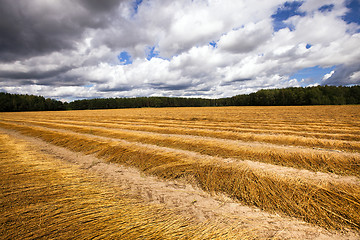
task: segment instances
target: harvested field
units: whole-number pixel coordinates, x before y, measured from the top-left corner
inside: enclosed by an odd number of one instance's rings
[[[178,231],[187,231],[184,226],[200,231],[190,235],[207,237],[203,234],[213,234],[214,238],[273,238],[314,239],[318,237],[353,239],[360,237],[360,106],[313,106],[309,107],[247,107],[136,109],[53,112],[0,113],[0,129],[9,134],[17,133],[34,139],[75,152],[92,156],[108,164],[130,167],[135,167],[148,176],[155,176],[166,181],[180,181],[200,188],[215,198],[225,196],[235,203],[254,208],[267,214],[277,215],[278,219],[263,223],[259,220],[244,224],[244,219],[240,220],[235,217],[229,217],[231,227],[220,223],[225,221],[218,217],[220,213],[204,215],[203,219],[194,220],[192,212],[183,224],[174,212],[179,211],[181,204],[176,206],[167,206],[165,210],[139,202],[146,209],[155,207],[153,211],[175,222],[172,229],[160,230],[161,236],[176,236],[184,238]],[[2,177],[6,191],[13,191],[11,198],[19,194],[19,199],[23,199],[24,190],[19,190],[19,179],[7,182],[12,176],[17,177],[22,174],[46,179],[48,186],[62,184],[36,172],[34,153],[27,151],[14,150],[5,144],[12,142],[14,148],[19,145],[11,141],[11,136],[5,135],[1,138],[5,147],[2,151],[4,162]],[[106,225],[111,224],[114,218],[102,213],[101,219],[93,215],[91,207],[89,215],[95,221]],[[51,171],[61,171],[68,168],[51,159],[43,158],[46,164],[52,166]],[[116,194],[129,194],[117,188],[107,186],[106,190]],[[49,215],[45,216],[47,222],[63,221],[61,215],[56,217]],[[40,198],[48,199],[35,190],[26,192],[26,196],[33,194]],[[296,232],[290,227],[279,228],[280,221],[282,226],[294,225],[301,229],[302,233]],[[139,194],[137,202],[145,198],[152,199],[152,194]],[[110,212],[127,211],[133,213],[134,209],[120,207]],[[21,160],[9,161],[9,156],[22,154]],[[77,196],[71,196],[69,201],[82,205]],[[152,228],[140,222],[145,226],[140,228],[150,234]],[[23,205],[15,206],[18,210],[32,204],[25,201]],[[108,201],[108,194],[94,193],[105,197],[101,201]],[[100,187],[95,187],[89,192],[89,199],[94,199],[90,195]],[[207,220],[208,228],[200,224],[203,220]],[[72,169],[73,175],[61,179],[71,179],[77,170]],[[6,203],[8,195],[4,194],[1,201]],[[50,235],[56,231],[47,226]],[[80,219],[84,213],[77,209]],[[14,218],[7,209],[7,213],[10,219]],[[56,200],[58,202],[66,205],[66,201]],[[90,234],[88,229],[80,234]],[[35,229],[29,228],[27,235]],[[90,180],[99,184],[100,180]],[[159,226],[156,222],[150,226]],[[116,204],[111,202],[109,208]],[[81,170],[81,178],[85,175]],[[178,227],[178,222],[184,229]],[[118,203],[123,206],[128,204]]]
[[[32,150],[25,142],[10,137],[4,134],[0,134],[1,149],[0,153],[1,207],[1,227],[0,234],[2,239],[123,239],[172,239],[176,238],[187,239],[227,239],[238,238],[238,236],[231,233],[231,229],[222,228],[209,224],[200,224],[189,218],[181,217],[161,206],[145,204],[138,197],[130,195],[125,191],[109,184],[104,184],[95,176],[89,174],[80,169]],[[246,234],[237,233],[244,238],[249,238]]]

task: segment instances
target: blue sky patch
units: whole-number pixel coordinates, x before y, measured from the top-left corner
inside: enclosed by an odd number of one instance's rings
[[[294,1],[292,2],[285,2],[282,6],[278,8],[275,14],[271,15],[273,19],[273,26],[275,31],[278,31],[283,28],[289,28],[290,30],[294,30],[294,26],[291,26],[283,22],[293,16],[304,16],[307,14],[304,12],[299,11],[300,6],[304,3],[301,1]]]
[[[292,75],[291,74],[290,79],[296,78],[299,82],[303,79],[307,80],[306,81],[303,86],[307,86],[309,84],[320,83],[322,80],[324,76],[324,75],[329,73],[336,68],[334,66],[327,68],[323,68],[319,66],[314,66],[316,67],[305,68],[298,71]]]
[[[318,9],[320,12],[331,12],[333,10],[334,6],[334,4],[330,4],[328,5],[324,5]]]
[[[118,60],[119,60],[121,65],[125,65],[132,64],[132,61],[131,56],[128,52],[125,51],[121,52],[118,56]]]
[[[217,46],[217,43],[215,41],[211,41],[210,43],[209,41],[209,45],[210,45],[214,48],[218,47]]]
[[[135,14],[137,14],[139,5],[141,4],[143,0],[136,0],[133,2],[133,6]]]
[[[306,44],[306,49],[309,49],[313,46],[311,44]]]
[[[159,54],[160,52],[154,49],[156,49],[156,46],[151,46],[153,47],[148,47],[146,50],[146,55],[147,55],[146,59],[149,60],[150,60],[155,57],[159,57]]]
[[[348,8],[348,12],[341,18],[345,21],[349,24],[349,23],[353,23],[360,24],[360,1],[358,0],[349,0],[347,1],[346,2],[346,7]]]

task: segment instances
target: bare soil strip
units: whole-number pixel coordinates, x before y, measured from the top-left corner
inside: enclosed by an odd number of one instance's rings
[[[256,205],[273,212],[280,211],[289,215],[303,218],[310,222],[332,227],[356,226],[358,221],[359,196],[359,186],[353,185],[333,184],[326,182],[320,186],[312,183],[307,184],[301,179],[295,179],[290,176],[282,178],[273,173],[259,172],[257,168],[249,168],[238,163],[224,163],[223,159],[200,157],[195,153],[184,153],[165,148],[149,146],[137,143],[131,143],[121,140],[71,132],[72,131],[50,129],[42,127],[21,126],[10,124],[14,128],[32,136],[40,136],[47,141],[78,151],[89,153],[94,153],[112,162],[123,163],[138,167],[144,171],[163,177],[172,178],[189,174],[195,177],[201,187],[211,192],[225,192],[247,204]]]
[[[187,134],[203,136],[205,131],[207,135],[211,134],[215,136],[221,135],[223,137],[233,139],[244,139],[241,135],[250,134],[252,138],[259,139],[265,135],[283,137],[291,137],[300,140],[306,141],[307,139],[315,137],[324,140],[343,140],[356,141],[360,140],[360,130],[354,127],[347,129],[340,128],[333,125],[332,124],[331,129],[327,126],[325,131],[323,126],[318,126],[317,128],[306,126],[299,128],[295,127],[289,128],[289,123],[279,126],[272,126],[272,124],[267,124],[271,126],[262,125],[260,129],[254,126],[258,125],[260,123],[244,124],[231,124],[222,122],[215,124],[208,124],[202,123],[200,124],[195,121],[191,123],[185,123],[180,121],[176,122],[145,120],[134,119],[131,121],[121,119],[117,120],[101,120],[101,119],[94,121],[81,119],[77,120],[68,120],[64,119],[58,120],[51,120],[42,118],[38,118],[37,121],[57,122],[77,124],[80,122],[84,124],[103,126],[110,128],[116,128],[133,130],[140,130],[163,133],[166,131],[169,133],[175,133],[182,131]],[[27,121],[27,119],[23,119],[19,121]],[[293,142],[301,145],[302,143]]]
[[[176,137],[191,138],[199,138],[212,140],[216,140],[220,139],[224,141],[228,141],[230,142],[236,140],[237,143],[244,143],[246,144],[251,143],[252,145],[262,143],[268,146],[276,147],[284,145],[309,149],[317,147],[322,150],[342,152],[344,151],[357,152],[360,150],[360,145],[358,139],[352,140],[345,140],[341,136],[342,140],[326,139],[314,139],[314,136],[308,137],[300,137],[291,135],[279,134],[266,134],[240,133],[236,132],[236,128],[231,131],[215,131],[207,129],[196,130],[189,130],[189,128],[176,128],[162,127],[154,130],[154,126],[142,127],[137,125],[130,127],[126,125],[112,124],[111,125],[102,123],[81,121],[82,122],[66,121],[48,121],[50,120],[24,121],[17,120],[14,122],[26,122],[34,124],[47,124],[50,126],[58,125],[59,126],[76,126],[97,129],[104,129],[110,131],[124,131],[141,133],[144,135]],[[354,135],[360,139],[360,134]]]
[[[102,178],[104,182],[109,182],[122,189],[125,189],[135,195],[141,196],[145,202],[150,203],[162,204],[168,208],[173,209],[185,216],[195,218],[200,222],[207,221],[221,225],[230,225],[240,229],[252,229],[264,239],[272,238],[289,239],[357,239],[360,237],[359,233],[349,231],[343,232],[328,231],[323,229],[292,218],[267,213],[256,208],[244,206],[233,200],[222,195],[212,196],[196,187],[183,180],[173,181],[164,181],[154,177],[148,176],[133,168],[126,167],[116,164],[107,163],[103,160],[90,155],[85,155],[81,153],[76,153],[64,148],[56,146],[36,138],[26,136],[11,130],[1,129],[1,132],[5,133],[13,137],[27,142],[33,149],[51,157],[80,167],[83,169],[96,174]]]
[[[265,170],[269,163],[269,169],[276,170],[272,163],[276,163],[279,167],[281,174],[286,174],[286,169],[291,169],[289,176],[293,176],[294,171],[292,167],[297,167],[301,169],[316,170],[329,170],[334,172],[338,171],[343,173],[348,171],[354,175],[360,174],[358,170],[360,166],[360,153],[336,152],[331,150],[293,147],[265,143],[253,142],[246,142],[205,137],[193,136],[174,134],[164,134],[125,130],[113,130],[102,127],[92,127],[64,124],[54,124],[28,121],[30,122],[20,123],[29,126],[39,126],[56,131],[61,129],[65,131],[76,132],[88,137],[99,137],[106,140],[132,142],[138,144],[144,144],[143,146],[149,148],[163,147],[168,151],[182,151],[188,154],[200,153],[201,157],[219,156],[221,159],[226,158],[228,162],[244,162],[243,159],[257,162],[262,160],[261,168]],[[357,177],[348,176],[340,177],[336,174],[330,173],[314,173],[310,171],[303,171],[301,176],[308,180],[309,179],[328,180],[332,178],[338,181],[351,179],[352,183],[358,184],[359,182]],[[324,179],[318,179],[324,176],[334,176]],[[253,166],[258,164],[249,163]],[[299,176],[299,174],[294,175]]]
[[[19,138],[14,138],[0,132],[0,207],[0,235],[3,240],[24,239],[122,239],[126,240],[141,239],[162,239],[166,240],[179,239],[192,239],[196,240],[209,239],[231,240],[236,239],[254,239],[257,235],[251,231],[227,226],[223,228],[210,222],[200,222],[187,216],[179,214],[159,204],[152,204],[139,200],[139,195],[131,195],[118,184],[112,184],[91,171],[80,169],[79,165],[67,161],[60,155],[61,159],[53,157],[53,153],[40,153],[36,146]]]
[[[267,173],[280,175],[282,177],[295,180],[307,181],[312,184],[320,185],[337,184],[342,184],[360,186],[360,179],[355,176],[343,176],[332,173],[316,172],[310,171],[308,170],[282,166],[266,163],[250,160],[243,160],[228,158],[216,157],[191,151],[174,148],[158,146],[156,145],[138,142],[133,142],[122,139],[112,137],[108,137],[67,130],[60,128],[56,128],[36,126],[36,128],[62,133],[66,133],[75,134],[75,135],[92,139],[96,139],[118,143],[123,143],[127,145],[133,145],[143,149],[148,149],[157,152],[164,152],[180,154],[185,158],[195,158],[207,162],[225,162],[231,164],[240,164],[245,165],[253,169],[260,170]],[[30,126],[34,126],[33,124],[23,123],[22,125]],[[286,149],[285,147],[277,146],[278,148]],[[322,151],[320,149],[316,152]],[[262,143],[257,145],[263,145]],[[357,156],[359,154],[353,154]]]

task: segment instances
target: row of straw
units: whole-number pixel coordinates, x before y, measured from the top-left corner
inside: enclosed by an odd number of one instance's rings
[[[276,134],[276,131],[270,130],[265,133],[261,130],[256,131],[232,128],[228,128],[220,130],[219,129],[215,130],[209,129],[203,126],[195,129],[193,126],[185,127],[187,126],[175,127],[166,125],[156,126],[151,123],[148,125],[121,124],[80,121],[61,121],[37,120],[33,122],[64,123],[69,123],[67,124],[95,127],[103,127],[111,129],[121,129],[139,131],[144,131],[156,133],[173,134],[180,134],[218,138],[223,139],[238,140],[250,142],[254,141],[267,143],[287,145],[296,146],[313,147],[356,152],[360,152],[360,134],[350,133],[352,134],[324,134],[318,133],[314,134],[310,133],[305,134],[297,132],[286,132],[282,131]],[[261,133],[257,133],[255,132],[261,131]],[[20,120],[23,121],[30,121],[28,120]]]
[[[180,216],[169,210],[157,205],[148,205],[143,203],[138,199],[131,197],[123,191],[101,182],[94,176],[82,173],[80,169],[70,166],[50,158],[32,150],[23,142],[11,138],[6,135],[0,134],[0,184],[1,182],[0,209],[0,239],[254,239],[255,233],[238,230],[235,232],[230,228],[220,228],[208,223],[197,223],[193,220],[185,216]]]
[[[240,144],[237,142],[213,138],[204,138],[200,139],[195,137],[180,135],[172,135],[124,130],[106,129],[102,127],[93,127],[58,123],[32,122],[34,124],[53,128],[70,130],[82,133],[88,133],[101,136],[127,140],[127,141],[147,143],[165,147],[175,148],[197,152],[208,155],[214,156],[218,156],[226,158],[247,159],[285,166],[292,167],[314,171],[329,172],[344,175],[349,175],[360,176],[360,156],[356,154],[347,154],[311,149],[307,150],[303,150],[272,146],[261,144]]]
[[[260,141],[272,143],[293,145],[300,146],[309,146],[324,147],[333,149],[359,151],[360,147],[356,141],[360,141],[360,131],[353,128],[347,129],[340,129],[338,128],[325,130],[321,127],[314,129],[308,127],[305,129],[300,129],[296,127],[282,126],[265,126],[258,123],[247,126],[228,125],[227,123],[218,124],[214,123],[210,125],[203,122],[186,123],[182,122],[173,123],[157,121],[150,119],[146,122],[139,120],[130,121],[128,120],[115,120],[100,119],[97,121],[88,121],[84,117],[77,120],[68,120],[60,119],[56,121],[42,118],[35,118],[36,121],[65,122],[76,124],[81,123],[89,125],[100,126],[111,128],[120,128],[132,130],[137,130],[164,133],[163,132],[177,134],[181,132],[184,134],[200,136],[207,136],[246,141]],[[20,121],[25,121],[29,119],[23,119]],[[341,143],[346,141],[346,144]]]
[[[205,190],[216,193],[221,192],[239,200],[245,204],[255,206],[271,212],[276,212],[301,219],[328,228],[336,228],[351,227],[360,230],[360,187],[356,185],[335,184],[329,183],[321,186],[289,177],[282,177],[255,169],[250,168],[246,165],[238,163],[229,164],[221,161],[209,161],[189,155],[145,147],[138,144],[122,141],[117,142],[70,132],[64,132],[38,127],[32,127],[1,123],[1,126],[17,130],[25,134],[40,138],[53,144],[88,154],[94,154],[111,162],[134,166],[150,174],[169,179],[191,176]]]

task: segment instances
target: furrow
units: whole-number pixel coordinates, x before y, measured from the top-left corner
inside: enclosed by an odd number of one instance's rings
[[[129,141],[129,138],[122,139],[118,137],[113,137],[106,134],[95,134],[93,130],[90,130],[91,134],[86,131],[79,131],[78,127],[73,129],[69,128],[62,128],[58,125],[48,126],[34,125],[27,123],[21,123],[20,126],[34,128],[47,131],[53,131],[63,133],[68,133],[86,137],[87,138],[96,139],[118,143],[122,143],[126,145],[133,145],[140,148],[147,149],[151,149],[156,152],[163,151],[178,154],[183,154],[187,156],[183,158],[193,157],[211,162],[218,162],[246,164],[247,166],[267,172],[272,172],[282,176],[282,177],[297,178],[307,181],[313,184],[319,184],[338,183],[359,185],[360,183],[358,178],[354,176],[343,176],[332,173],[315,172],[307,170],[302,170],[297,168],[281,166],[257,161],[247,160],[241,160],[237,158],[226,158],[218,156],[214,156],[201,153],[194,151],[176,148],[171,146],[161,146],[151,143],[147,143],[136,141]],[[18,125],[16,124],[9,123],[4,125],[10,127],[18,127]]]
[[[350,227],[356,229],[360,229],[360,187],[355,185],[329,183],[321,185],[311,184],[298,178],[284,177],[257,169],[251,167],[241,162],[227,163],[223,161],[214,161],[215,157],[210,159],[200,158],[195,155],[189,155],[179,152],[174,152],[150,148],[138,143],[129,143],[125,141],[116,141],[63,130],[55,130],[38,127],[7,123],[1,123],[3,127],[17,130],[24,134],[40,138],[53,144],[88,154],[94,154],[109,161],[135,166],[144,171],[165,178],[172,179],[187,176],[194,178],[202,188],[210,192],[222,192],[246,204],[256,206],[271,212],[280,212],[289,216],[293,216],[318,225],[330,228],[337,228]]]
[[[74,125],[101,127],[113,129],[123,129],[158,133],[169,134],[177,134],[210,137],[234,140],[249,141],[254,141],[277,144],[311,147],[326,148],[338,150],[351,151],[360,152],[360,144],[358,140],[360,140],[360,135],[346,135],[334,134],[331,136],[326,136],[325,138],[320,134],[314,134],[309,137],[292,134],[279,133],[277,134],[270,131],[266,133],[264,132],[260,133],[248,132],[240,132],[236,129],[214,130],[203,128],[196,129],[188,127],[183,127],[155,126],[155,124],[149,123],[149,125],[124,124],[120,123],[115,124],[98,122],[80,121],[56,121],[46,120],[35,120],[39,122],[60,123],[66,123]],[[338,140],[332,138],[337,135]]]
[[[230,227],[218,227],[213,223],[199,223],[186,216],[178,216],[176,212],[166,209],[161,206],[142,203],[139,199],[132,197],[126,192],[103,182],[98,178],[80,169],[37,152],[30,148],[25,142],[13,139],[4,134],[0,134],[0,179],[2,192],[9,193],[0,197],[1,208],[0,231],[1,239],[117,239],[201,239],[205,238],[212,239],[241,239],[246,238],[253,239],[256,235],[248,230],[234,232]]]
[[[257,122],[251,123],[230,123],[226,122],[210,123],[195,120],[191,121],[170,121],[172,122],[150,119],[132,119],[130,122],[129,119],[106,120],[98,119],[89,119],[80,118],[76,119],[59,119],[60,121],[79,122],[86,121],[94,123],[105,124],[112,124],[120,126],[127,125],[149,127],[159,127],[160,129],[167,128],[180,128],[183,130],[199,130],[226,131],[244,133],[282,135],[292,135],[300,137],[313,137],[338,140],[353,140],[355,141],[360,140],[360,128],[350,127],[345,129],[335,125],[327,126],[318,126],[310,127],[307,125],[301,125],[301,127],[294,127],[295,124],[290,122],[283,125],[276,125]],[[36,118],[37,121],[47,121],[50,119]],[[288,128],[290,124],[292,127]]]
[[[313,171],[330,172],[342,175],[350,175],[359,176],[360,170],[360,158],[359,154],[333,152],[321,150],[292,148],[270,144],[252,143],[204,137],[200,137],[184,135],[164,134],[124,130],[107,129],[102,127],[91,127],[56,123],[58,124],[39,122],[31,122],[32,124],[59,129],[71,130],[78,132],[126,140],[133,142],[139,142],[197,152],[203,154],[243,160],[246,159],[285,166],[306,169]]]

